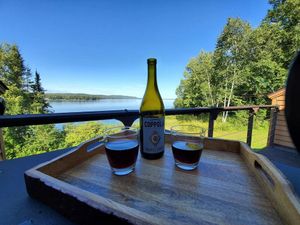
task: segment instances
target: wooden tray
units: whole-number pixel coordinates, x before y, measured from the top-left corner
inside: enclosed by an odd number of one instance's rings
[[[164,157],[158,160],[146,160],[138,156],[135,172],[123,177],[112,175],[105,153],[104,145],[97,143],[102,138],[97,138],[83,144],[66,154],[40,165],[25,172],[25,178],[27,190],[30,196],[41,200],[72,220],[81,224],[176,224],[300,224],[300,210],[299,201],[286,181],[274,166],[263,156],[253,153],[247,145],[241,142],[216,139],[206,139],[199,167],[193,171],[183,171],[175,167],[170,145],[166,143],[166,149]],[[166,142],[169,143],[170,136],[166,133]]]

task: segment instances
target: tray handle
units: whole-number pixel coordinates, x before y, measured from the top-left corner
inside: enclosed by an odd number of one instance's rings
[[[260,175],[267,185],[268,185],[273,189],[274,189],[276,184],[273,178],[272,177],[264,168],[257,160],[254,160],[254,167],[257,171],[259,175]]]
[[[251,150],[249,146],[244,143],[240,143],[241,145],[241,154],[247,163],[249,167],[254,173],[261,187],[264,191],[271,201],[276,210],[285,224],[298,225],[300,220],[300,202],[296,196],[292,188],[289,183],[284,176],[265,156],[255,153]]]
[[[99,149],[100,148],[104,145],[104,138],[103,136],[99,136],[97,137],[84,142],[83,143],[79,145],[77,150],[89,152],[92,152]]]

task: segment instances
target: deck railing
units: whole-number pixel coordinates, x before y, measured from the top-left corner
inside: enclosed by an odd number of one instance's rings
[[[31,125],[52,124],[59,123],[76,122],[98,120],[111,119],[115,119],[120,121],[127,126],[131,126],[135,120],[139,117],[139,110],[126,110],[99,111],[83,112],[55,113],[45,114],[12,115],[0,115],[0,128],[7,127]],[[268,144],[273,143],[272,137],[274,137],[275,124],[271,121],[276,121],[276,115],[279,108],[275,105],[253,105],[251,106],[244,106],[222,107],[210,107],[190,108],[170,109],[166,109],[165,114],[168,115],[197,115],[205,113],[209,113],[208,133],[208,137],[213,137],[214,129],[214,122],[217,118],[218,115],[222,112],[235,111],[239,111],[243,110],[249,112],[247,132],[247,139],[246,141],[249,146],[251,146],[252,139],[252,135],[254,116],[259,109],[271,109],[271,120],[269,132],[269,137]]]

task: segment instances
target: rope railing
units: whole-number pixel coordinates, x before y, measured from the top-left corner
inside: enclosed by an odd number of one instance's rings
[[[240,131],[229,133],[224,134],[216,136],[214,137],[222,138],[228,136],[230,136],[243,133],[246,131],[243,130],[241,131]],[[245,135],[246,137],[246,134]]]

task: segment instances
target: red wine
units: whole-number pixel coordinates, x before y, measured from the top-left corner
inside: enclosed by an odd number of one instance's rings
[[[172,149],[175,160],[176,160],[182,163],[189,164],[193,164],[198,162],[201,156],[201,155],[203,148],[203,144],[199,143],[194,143],[182,141],[175,141],[172,146]]]
[[[105,148],[107,157],[111,167],[118,169],[126,168],[132,166],[136,161],[138,153],[139,145],[137,140],[132,140],[125,139],[121,140],[118,140],[113,142],[109,142],[105,144]]]

